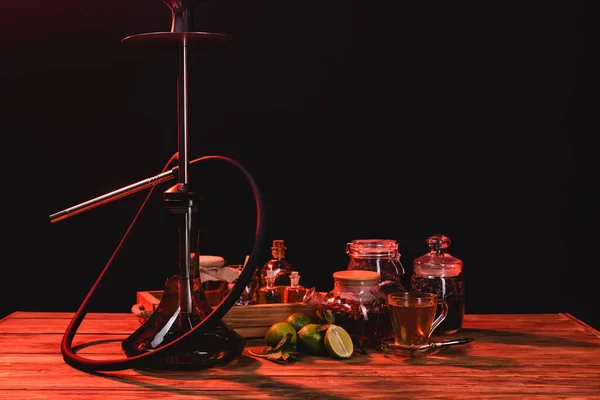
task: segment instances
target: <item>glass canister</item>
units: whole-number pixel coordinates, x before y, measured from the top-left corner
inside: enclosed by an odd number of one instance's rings
[[[440,301],[443,299],[447,304],[448,312],[446,317],[436,330],[437,333],[450,334],[457,332],[462,326],[465,309],[465,283],[463,273],[463,262],[449,254],[446,250],[451,242],[448,237],[440,234],[429,237],[426,241],[430,248],[429,252],[415,259],[413,263],[414,269],[411,279],[411,286],[414,291],[433,293],[437,294]]]
[[[330,292],[316,292],[315,288],[309,289],[304,297],[303,302],[321,311],[329,311],[333,315],[335,324],[344,328],[351,336],[356,344],[363,346],[376,345],[380,339],[392,337],[391,324],[387,307],[386,296],[379,287],[380,274],[374,271],[358,270],[344,270],[333,273],[334,287]]]
[[[398,245],[395,240],[387,239],[358,239],[346,244],[346,252],[350,258],[347,268],[349,270],[365,270],[374,271],[380,274],[380,288],[386,295],[393,292],[405,291],[400,279],[404,275],[405,271],[400,261],[400,255],[398,251]]]

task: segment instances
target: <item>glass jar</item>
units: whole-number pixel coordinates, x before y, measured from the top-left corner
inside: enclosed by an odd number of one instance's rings
[[[398,245],[395,240],[385,239],[358,239],[346,244],[346,252],[350,258],[347,268],[349,270],[365,270],[374,271],[380,274],[380,288],[386,295],[393,292],[405,291],[400,279],[404,275],[405,271],[400,261],[400,255],[398,251]]]
[[[437,333],[450,334],[457,332],[462,326],[465,309],[465,283],[462,268],[464,264],[461,260],[450,255],[446,250],[451,242],[448,237],[438,234],[428,238],[427,243],[430,248],[429,253],[415,259],[413,263],[414,269],[411,279],[411,286],[414,291],[438,294],[438,302],[445,301],[448,307],[448,312],[446,317],[436,330]]]
[[[386,296],[379,287],[380,274],[374,271],[356,270],[344,270],[333,273],[334,287],[330,292],[316,292],[314,288],[309,289],[304,297],[303,302],[320,311],[328,311],[333,315],[335,324],[344,328],[358,345],[376,345],[380,339],[386,339],[392,337],[391,324],[387,307]]]

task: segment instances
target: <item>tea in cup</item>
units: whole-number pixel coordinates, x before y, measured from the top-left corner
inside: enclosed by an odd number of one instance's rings
[[[404,349],[416,349],[429,343],[429,339],[432,333],[444,319],[448,312],[447,304],[443,300],[440,304],[441,308],[441,312],[439,316],[435,318],[438,307],[438,298],[436,294],[414,292],[398,292],[389,294],[387,298],[388,309],[393,330],[394,336],[394,344]]]

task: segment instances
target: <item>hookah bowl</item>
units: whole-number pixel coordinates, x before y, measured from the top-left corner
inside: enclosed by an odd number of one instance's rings
[[[172,15],[172,19],[171,32],[188,32],[193,31],[193,13],[197,5],[203,0],[161,0],[170,8]]]

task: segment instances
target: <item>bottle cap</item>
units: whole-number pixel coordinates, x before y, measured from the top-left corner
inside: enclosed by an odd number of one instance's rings
[[[286,249],[284,245],[284,240],[273,240],[273,248],[279,248]]]
[[[290,281],[292,285],[297,285],[299,284],[300,276],[298,271],[292,271],[290,274]]]

